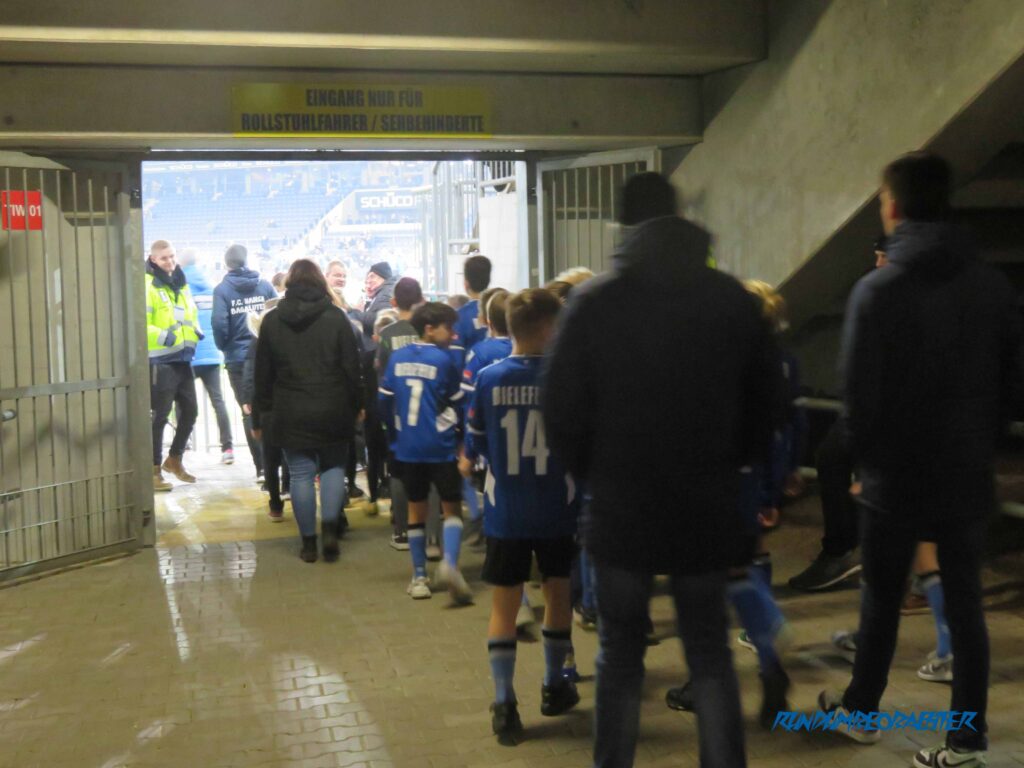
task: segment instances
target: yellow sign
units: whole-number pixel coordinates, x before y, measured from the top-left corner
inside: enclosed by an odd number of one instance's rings
[[[470,138],[489,137],[492,132],[489,93],[482,88],[463,87],[345,84],[252,83],[235,86],[232,93],[233,134],[238,137],[449,138]]]

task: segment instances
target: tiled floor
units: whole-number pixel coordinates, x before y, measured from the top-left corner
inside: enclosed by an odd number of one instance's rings
[[[499,747],[490,736],[488,706],[492,694],[485,644],[489,595],[478,579],[481,555],[467,551],[464,568],[479,590],[475,606],[454,609],[443,594],[417,603],[405,596],[409,557],[388,548],[386,516],[371,521],[357,511],[339,563],[308,565],[298,561],[293,520],[275,526],[263,519],[263,498],[243,467],[221,468],[193,461],[204,484],[176,490],[161,500],[159,547],[132,556],[0,590],[0,766],[102,768],[124,765],[179,766],[340,766],[566,768],[589,765],[595,635],[576,631],[583,700],[577,710],[559,719],[539,716],[540,643],[520,643],[518,685],[528,741],[514,748]],[[993,654],[990,766],[1024,765],[1024,604],[1021,593],[1021,560],[1001,559],[987,573]],[[736,661],[744,694],[750,766],[905,766],[916,747],[936,741],[931,734],[889,734],[876,746],[860,747],[833,735],[765,733],[755,725],[759,692],[754,654],[737,648]],[[661,643],[650,650],[637,766],[697,766],[694,717],[671,712],[663,704],[664,691],[685,677],[667,598],[658,596],[652,608]],[[812,710],[818,690],[845,682],[850,667],[827,652],[830,631],[853,624],[858,593],[848,590],[810,597],[779,591],[780,601],[795,629],[797,644],[785,660],[795,683],[792,706]],[[906,618],[885,704],[891,709],[940,709],[948,706],[948,688],[919,681],[913,673],[933,641],[930,616]],[[817,547],[816,501],[809,499],[788,511],[783,529],[773,537],[777,585],[803,565]],[[539,608],[539,589],[529,591]]]

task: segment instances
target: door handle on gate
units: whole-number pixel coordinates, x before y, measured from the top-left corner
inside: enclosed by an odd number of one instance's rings
[[[5,422],[14,420],[17,416],[16,411],[9,409],[3,409],[1,415],[0,421]]]

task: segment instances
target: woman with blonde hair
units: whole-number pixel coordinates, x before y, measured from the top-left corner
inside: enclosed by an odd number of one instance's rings
[[[799,361],[792,355],[783,349],[781,362],[785,386],[784,401],[785,417],[781,427],[776,431],[770,464],[766,469],[764,482],[762,486],[763,525],[767,528],[774,528],[778,525],[779,511],[784,497],[799,495],[803,485],[798,470],[806,428],[806,415],[803,409],[792,404],[800,395]],[[764,281],[750,279],[743,282],[744,288],[759,300],[762,314],[777,336],[789,328],[786,312],[786,300],[776,289]]]

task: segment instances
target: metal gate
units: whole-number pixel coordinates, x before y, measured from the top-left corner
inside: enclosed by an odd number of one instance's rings
[[[148,421],[147,366],[142,311],[141,258],[127,233],[130,216],[125,168],[72,169],[52,162],[26,158],[23,165],[0,165],[0,205],[3,217],[0,233],[0,445],[0,581],[137,547],[141,539],[142,510],[151,508],[151,490],[145,470],[151,460],[143,449]]]
[[[627,178],[639,172],[660,170],[660,151],[654,148],[589,154],[576,158],[538,163],[538,189],[539,261],[541,268],[541,284],[552,279],[561,272],[572,267],[583,266],[597,273],[607,270],[617,241],[617,197]]]

